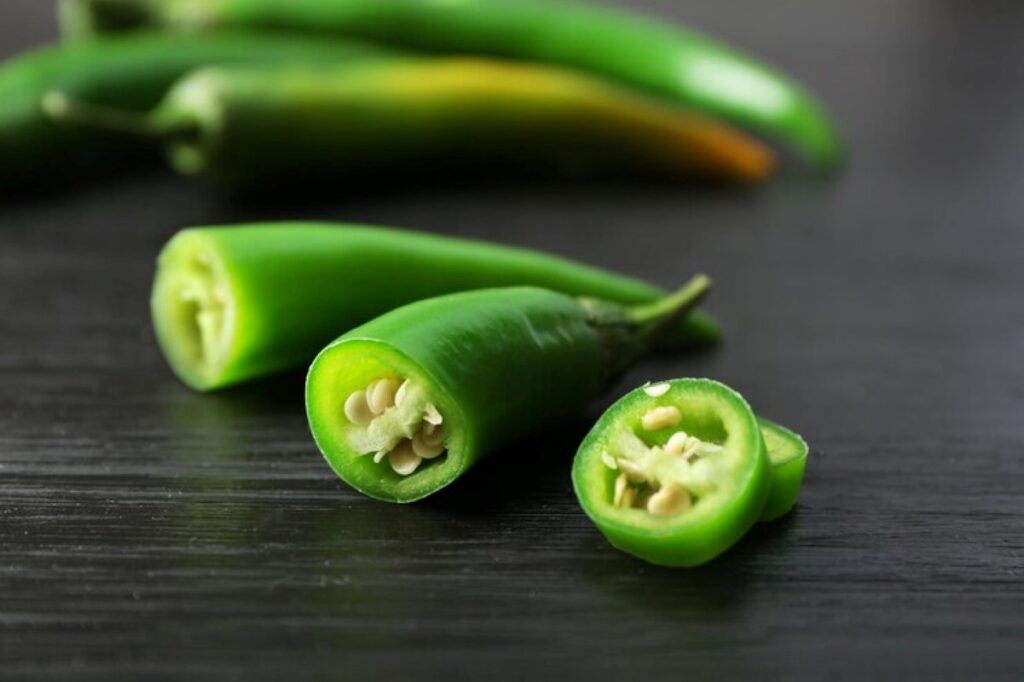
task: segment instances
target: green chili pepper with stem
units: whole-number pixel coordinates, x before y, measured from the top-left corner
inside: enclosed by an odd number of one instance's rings
[[[50,185],[54,178],[109,167],[153,152],[147,147],[139,147],[137,141],[84,128],[58,125],[44,114],[41,103],[46,93],[54,91],[99,105],[143,113],[157,104],[177,78],[198,67],[210,64],[344,62],[394,56],[395,52],[347,41],[316,39],[298,40],[294,37],[229,32],[194,36],[159,34],[139,34],[43,48],[0,65],[0,191],[29,186],[45,174]]]
[[[49,98],[50,113],[75,125],[106,127],[156,136],[166,142],[171,165],[186,174],[205,174],[240,185],[333,171],[363,176],[375,170],[391,175],[398,169],[426,169],[435,174],[439,166],[492,165],[541,169],[568,167],[623,173],[663,173],[673,176],[706,175],[744,183],[763,179],[772,171],[772,153],[761,144],[718,123],[665,106],[591,78],[553,68],[492,61],[453,58],[423,61],[400,61],[325,68],[277,69],[236,67],[205,69],[182,80],[150,115],[136,118],[56,96]]]
[[[801,487],[809,450],[807,443],[796,433],[767,419],[758,418],[772,468],[772,478],[770,492],[759,520],[763,522],[775,520],[787,514],[796,503]]]
[[[461,239],[384,228],[310,223],[278,223],[227,227],[194,228],[181,231],[161,250],[151,296],[152,317],[157,339],[172,369],[188,385],[199,390],[211,390],[306,364],[335,336],[390,310],[420,299],[466,290],[500,286],[534,285],[576,296],[592,296],[624,304],[650,303],[665,295],[662,289],[638,280],[535,251]],[[681,345],[705,345],[716,342],[719,330],[711,319],[694,310],[674,328],[672,339]]]
[[[331,467],[348,484],[369,496],[391,502],[412,502],[431,494],[453,482],[490,451],[575,412],[618,378],[671,322],[696,305],[711,283],[700,275],[677,292],[654,303],[631,307],[594,299],[579,299],[545,289],[522,287],[477,290],[418,301],[381,316],[341,336],[319,354],[310,367],[306,387],[306,408],[312,434]]]
[[[822,106],[793,79],[709,37],[653,19],[603,6],[541,0],[328,0],[62,0],[62,23],[65,35],[79,36],[148,26],[191,31],[237,26],[270,28],[355,37],[442,53],[480,54],[559,65],[600,75],[715,117],[721,118],[789,147],[822,169],[837,166],[843,157],[842,145]]]
[[[572,473],[573,486],[582,508],[614,547],[653,563],[670,566],[695,566],[711,560],[736,543],[759,519],[771,487],[771,467],[758,421],[744,398],[722,383],[706,379],[678,379],[642,386],[626,394],[606,411],[583,441],[575,457]]]

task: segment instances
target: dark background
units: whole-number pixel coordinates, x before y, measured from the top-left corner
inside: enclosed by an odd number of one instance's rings
[[[461,680],[551,677],[570,679],[1021,679],[1024,674],[1024,555],[1021,486],[1024,433],[1024,225],[1024,50],[1024,4],[1009,2],[663,2],[632,3],[718,34],[794,73],[829,103],[853,151],[849,170],[831,183],[790,176],[756,192],[502,182],[405,188],[392,195],[345,191],[317,199],[264,196],[261,204],[242,202],[156,171],[0,208],[0,678],[209,677],[247,679],[410,677]],[[712,354],[651,361],[628,376],[621,389],[651,378],[694,374],[722,379],[745,394],[758,411],[801,431],[813,446],[805,488],[796,513],[751,535],[719,560],[697,570],[662,570],[613,551],[581,514],[567,477],[575,446],[605,405],[597,403],[575,422],[501,453],[432,501],[404,508],[358,496],[334,478],[307,435],[298,375],[209,396],[193,394],[174,381],[156,350],[146,317],[154,254],[171,233],[186,225],[275,218],[322,218],[392,224],[544,248],[671,285],[700,267],[719,284],[710,306],[728,326],[728,342]],[[5,0],[0,7],[0,53],[8,55],[55,36],[49,1]]]

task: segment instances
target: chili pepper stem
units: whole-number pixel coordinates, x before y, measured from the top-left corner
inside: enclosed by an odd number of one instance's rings
[[[148,138],[161,139],[169,133],[168,127],[144,114],[138,114],[110,107],[101,106],[75,99],[60,91],[51,90],[42,97],[40,105],[44,113],[54,121],[116,133]]]
[[[673,293],[651,303],[635,306],[628,309],[628,316],[630,320],[641,327],[644,333],[655,334],[666,325],[675,321],[701,301],[711,288],[711,280],[706,274],[697,274],[683,286]]]
[[[579,302],[586,310],[592,323],[601,337],[609,383],[613,382],[640,357],[675,323],[699,304],[711,289],[711,280],[707,275],[699,274],[690,279],[684,286],[654,302],[626,307],[595,299],[583,298]]]

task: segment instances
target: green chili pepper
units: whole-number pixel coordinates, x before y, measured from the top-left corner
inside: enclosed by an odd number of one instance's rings
[[[759,521],[770,521],[780,518],[790,511],[796,503],[801,487],[809,449],[807,443],[797,434],[769,420],[758,418],[772,468],[772,478],[770,492]]]
[[[583,441],[574,461],[572,475],[574,489],[584,511],[615,547],[653,563],[672,566],[695,566],[709,561],[736,543],[760,517],[771,486],[770,462],[756,417],[742,396],[721,383],[705,379],[678,379],[640,387],[625,395],[607,410]]]
[[[702,174],[735,181],[759,181],[772,171],[772,154],[759,143],[713,121],[670,108],[587,77],[547,67],[455,58],[424,61],[404,61],[309,69],[209,68],[183,79],[148,117],[126,126],[126,116],[99,110],[81,103],[58,101],[50,113],[79,123],[148,132],[166,140],[172,165],[185,174],[204,173],[239,184],[309,174],[314,171],[359,172],[429,167],[433,172],[439,164],[479,163],[605,169],[615,172],[644,171],[681,175]]]
[[[63,0],[63,25],[66,35],[81,35],[150,25],[186,31],[235,26],[271,27],[348,36],[445,53],[482,54],[561,65],[605,76],[705,113],[724,119],[790,146],[823,169],[839,164],[843,148],[821,105],[792,79],[706,36],[631,13],[599,6],[539,0],[460,0],[454,3],[431,0],[116,0]]]
[[[522,435],[567,416],[593,398],[639,357],[670,321],[694,306],[710,285],[706,277],[698,276],[678,292],[652,304],[630,308],[594,299],[578,299],[548,290],[528,287],[477,290],[418,301],[384,315],[341,336],[318,355],[310,368],[306,388],[307,415],[315,440],[334,471],[357,490],[377,499],[395,502],[416,501],[453,482],[484,455]]]
[[[381,228],[303,223],[257,225],[185,229],[172,238],[160,253],[151,301],[153,323],[162,350],[175,373],[187,384],[202,391],[217,388],[308,363],[336,335],[397,307],[424,298],[471,289],[525,284],[544,287],[576,296],[593,296],[627,304],[654,302],[665,292],[644,282],[538,252],[468,240]],[[705,345],[718,339],[715,322],[695,311],[677,326],[674,337],[678,342]]]
[[[397,54],[369,46],[333,40],[297,40],[293,37],[227,33],[195,36],[139,34],[40,49],[0,66],[0,189],[27,185],[45,173],[49,184],[56,175],[71,175],[153,151],[140,147],[134,141],[92,130],[58,125],[45,116],[40,104],[47,92],[56,91],[100,105],[142,112],[157,104],[175,80],[196,67],[211,64],[246,63],[340,62],[382,57]]]

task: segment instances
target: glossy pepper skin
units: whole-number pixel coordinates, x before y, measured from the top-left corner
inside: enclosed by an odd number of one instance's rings
[[[632,310],[604,302],[587,302],[544,289],[525,287],[476,290],[419,301],[385,314],[345,334],[322,350],[310,367],[306,387],[307,415],[315,440],[334,471],[356,489],[372,497],[391,502],[416,501],[450,484],[488,453],[536,429],[555,422],[580,409],[639,357],[665,320],[693,306],[706,289],[706,280],[698,278],[656,319],[642,315],[632,319]],[[347,396],[381,373],[394,373],[425,388],[444,419],[447,453],[411,475],[402,476],[352,448],[346,440],[347,421],[343,407]],[[644,318],[643,325],[629,321]]]
[[[666,293],[652,284],[539,252],[462,239],[376,227],[312,223],[274,223],[226,227],[193,228],[181,231],[161,250],[151,296],[152,319],[159,343],[174,372],[188,385],[199,390],[215,389],[308,363],[324,345],[340,333],[390,310],[419,299],[471,289],[528,284],[540,286],[576,296],[594,296],[625,304],[650,303]],[[675,327],[674,340],[683,344],[703,346],[718,340],[715,322],[695,310]]]
[[[758,422],[748,404],[738,393],[723,384],[707,379],[678,379],[640,387],[623,396],[603,414],[581,444],[573,463],[572,478],[576,495],[584,511],[614,547],[652,563],[669,566],[696,566],[710,561],[736,543],[760,517],[771,486],[770,465]],[[714,485],[696,494],[689,508],[671,515],[656,515],[644,508],[617,506],[613,503],[615,483],[621,471],[608,468],[603,455],[621,456],[625,442],[642,442],[641,447],[664,446],[673,433],[680,430],[720,449],[708,457],[710,474],[702,475]],[[652,408],[676,406],[681,419],[669,428],[647,431],[641,427],[642,419]],[[701,480],[694,471],[693,481]]]
[[[839,164],[843,155],[840,139],[820,104],[794,80],[707,36],[629,12],[595,5],[539,0],[462,0],[453,3],[434,0],[147,0],[64,0],[64,32],[74,36],[152,26],[189,31],[237,26],[277,28],[355,37],[442,53],[481,54],[560,65],[610,78],[673,102],[728,121],[796,150],[816,167],[828,169]]]
[[[212,64],[337,62],[381,57],[392,52],[352,42],[310,39],[297,41],[294,37],[242,33],[238,31],[194,36],[143,33],[43,48],[13,59],[0,66],[0,192],[30,186],[45,173],[48,185],[58,176],[68,176],[111,166],[136,157],[155,156],[152,146],[101,131],[57,124],[44,114],[41,103],[48,92],[59,91],[68,96],[132,112],[145,112],[157,104],[176,80],[194,68]]]
[[[718,123],[662,105],[599,80],[553,68],[477,59],[454,58],[431,60],[402,60],[339,67],[273,69],[238,67],[205,69],[182,80],[148,118],[148,128],[165,139],[171,164],[184,174],[205,174],[232,184],[249,185],[282,178],[308,177],[315,172],[359,177],[375,171],[389,176],[397,170],[437,172],[438,167],[524,168],[546,172],[565,168],[614,173],[663,174],[672,177],[698,175],[726,181],[752,182],[764,179],[773,169],[773,154],[761,144]],[[75,111],[62,112],[74,122]]]
[[[795,505],[801,488],[809,450],[808,445],[800,435],[770,420],[760,417],[758,419],[772,467],[772,478],[770,492],[759,520],[763,522],[775,520],[787,514]]]

